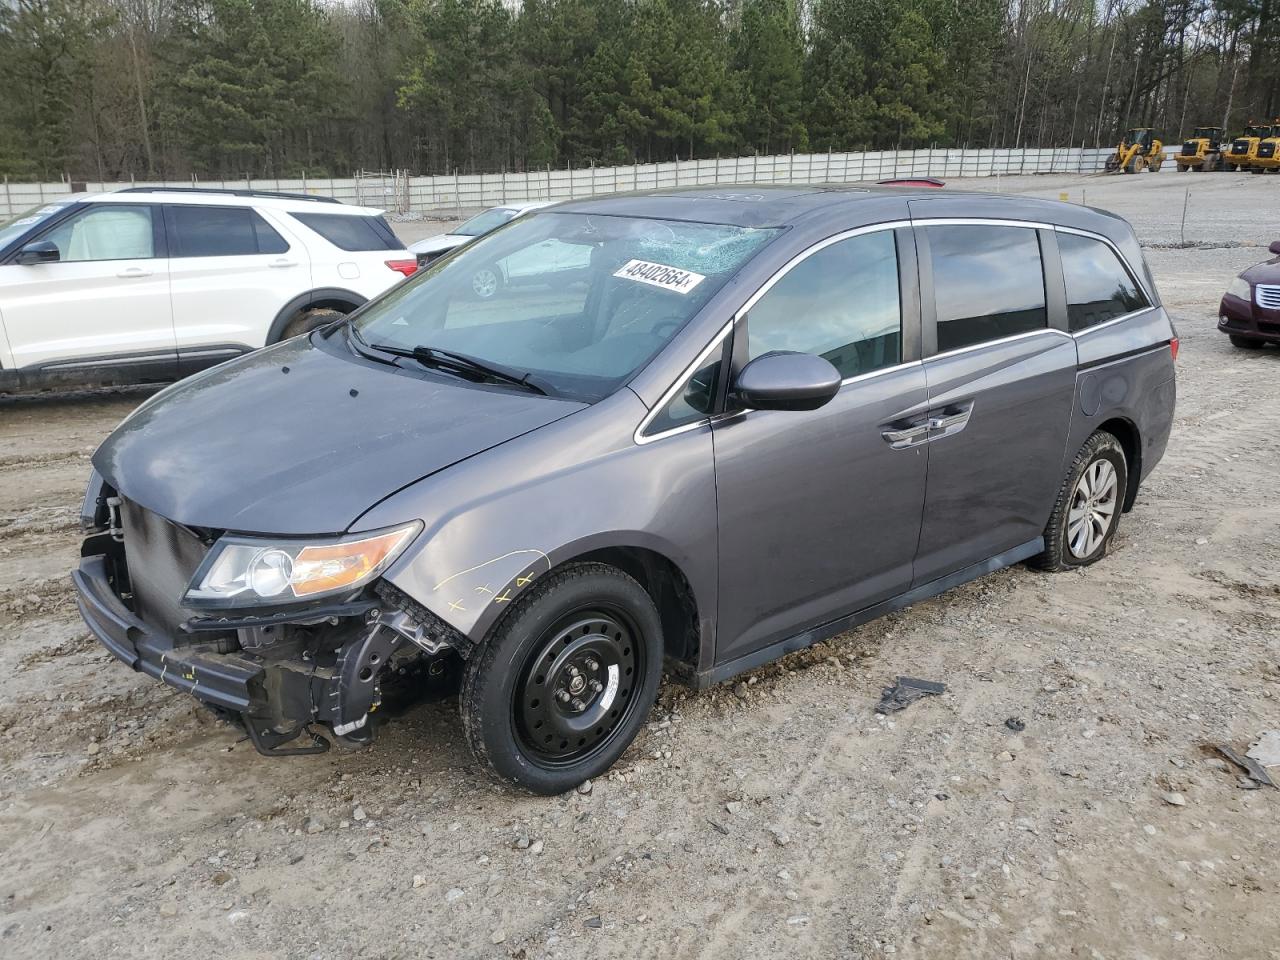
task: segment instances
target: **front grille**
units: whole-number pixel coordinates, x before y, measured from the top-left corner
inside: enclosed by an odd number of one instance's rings
[[[1274,155],[1276,147],[1275,141],[1268,141],[1260,144],[1257,153],[1258,157],[1263,158],[1268,158]]]
[[[1183,144],[1182,153],[1185,156],[1193,156],[1197,154],[1197,144],[1193,141],[1188,141]]]
[[[181,600],[192,577],[209,549],[191,531],[122,497],[121,508],[125,556],[133,598],[134,611],[139,618],[179,640],[185,636],[178,627],[191,616],[181,605]]]
[[[1255,299],[1258,306],[1269,309],[1280,309],[1280,285],[1259,284],[1255,286]]]
[[[1232,142],[1231,153],[1234,154],[1242,155],[1247,153],[1249,145],[1247,141],[1243,140],[1237,140]]]

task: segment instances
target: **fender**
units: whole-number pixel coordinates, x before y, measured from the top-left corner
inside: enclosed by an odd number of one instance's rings
[[[529,586],[566,561],[607,548],[641,549],[660,555],[684,575],[696,604],[703,659],[712,653],[717,595],[717,539],[714,464],[710,427],[689,431],[643,446],[635,444],[631,433],[647,411],[634,393],[624,389],[607,399],[414,483],[371,509],[352,526],[353,533],[420,518],[425,528],[407,552],[388,571],[384,578],[476,644],[482,641],[499,617]],[[439,504],[457,505],[448,514],[438,514]]]
[[[367,303],[367,298],[353,291],[340,288],[316,288],[296,297],[284,305],[271,323],[265,343],[269,345],[279,341],[287,324],[298,312],[318,303],[331,302],[341,302],[347,304],[350,310],[357,308]]]

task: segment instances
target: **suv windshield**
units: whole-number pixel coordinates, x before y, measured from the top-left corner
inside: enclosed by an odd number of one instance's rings
[[[56,204],[33,208],[15,217],[0,222],[0,249],[4,248],[11,242],[37,224],[65,209],[68,204]]]
[[[610,394],[660,351],[728,279],[779,230],[623,217],[550,212],[522,217],[439,262],[369,306],[352,322],[363,342],[411,351],[422,346],[458,354],[528,376],[555,395],[594,402]]]
[[[452,231],[453,235],[470,236],[479,236],[485,234],[510,221],[515,217],[517,211],[503,208],[497,208],[488,210],[471,218]]]

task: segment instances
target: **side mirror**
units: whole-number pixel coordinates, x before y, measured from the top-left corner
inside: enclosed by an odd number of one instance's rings
[[[842,378],[834,366],[824,358],[810,354],[778,351],[765,354],[748,363],[740,372],[733,386],[734,397],[747,408],[765,410],[812,410],[823,406],[833,398],[840,389]]]
[[[1273,254],[1280,256],[1280,240],[1271,242],[1269,247],[1269,251]]]
[[[44,240],[28,243],[21,248],[16,258],[16,263],[22,265],[29,265],[60,261],[60,252],[57,246],[52,241]]]

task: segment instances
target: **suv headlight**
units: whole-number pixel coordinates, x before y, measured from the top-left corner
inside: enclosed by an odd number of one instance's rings
[[[1238,276],[1231,280],[1227,288],[1226,293],[1236,297],[1247,302],[1251,301],[1252,297],[1250,283],[1242,277]]]
[[[194,576],[182,602],[193,607],[245,607],[298,602],[349,591],[366,584],[388,567],[420,532],[423,524],[417,521],[387,530],[336,538],[270,540],[225,535],[214,546]]]

